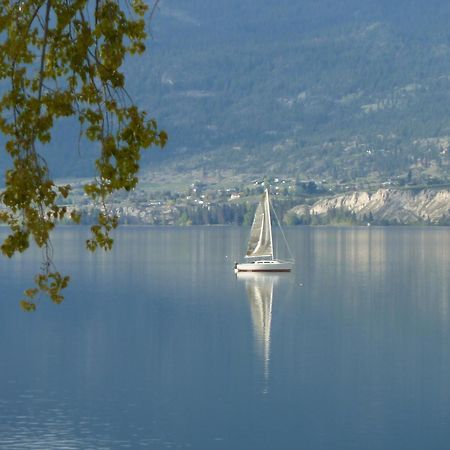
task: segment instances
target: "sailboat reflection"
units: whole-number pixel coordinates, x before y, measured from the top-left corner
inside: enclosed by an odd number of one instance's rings
[[[264,365],[264,383],[265,381],[264,393],[268,393],[268,388],[270,353],[271,331],[273,296],[274,287],[278,282],[282,275],[278,275],[271,273],[240,272],[236,275],[239,280],[244,280],[250,305],[254,333],[257,345],[257,350],[261,357]]]

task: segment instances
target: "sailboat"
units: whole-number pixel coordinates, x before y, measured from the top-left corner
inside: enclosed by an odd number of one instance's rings
[[[285,261],[275,258],[274,253],[272,233],[272,227],[270,209],[271,211],[268,188],[266,189],[257,207],[254,218],[250,234],[246,256],[249,260],[248,262],[236,263],[234,267],[235,272],[290,272],[293,267],[293,261]],[[288,250],[290,252],[287,242],[282,231],[283,238],[285,239]],[[279,224],[281,230],[281,225]]]

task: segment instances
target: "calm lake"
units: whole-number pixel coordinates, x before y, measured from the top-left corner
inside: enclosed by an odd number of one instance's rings
[[[220,227],[164,228],[122,227],[116,234],[114,252],[90,255],[82,248],[88,229],[66,227],[54,236],[55,260],[59,270],[73,276],[64,301],[59,307],[42,300],[35,314],[22,313],[18,303],[23,290],[31,286],[32,276],[40,265],[38,250],[10,260],[0,258],[0,449],[185,449],[204,450],[449,449],[450,433],[450,228],[289,228],[285,231],[297,261],[293,274],[235,276],[232,264],[244,254],[249,229]]]

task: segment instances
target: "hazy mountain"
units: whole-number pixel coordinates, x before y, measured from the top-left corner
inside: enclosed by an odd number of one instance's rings
[[[228,168],[256,173],[285,173],[311,176],[349,178],[403,174],[412,166],[420,170],[434,170],[439,175],[447,173],[447,149],[450,143],[450,4],[444,1],[431,0],[339,0],[162,0],[150,28],[152,38],[144,57],[131,60],[127,67],[129,89],[140,105],[146,108],[169,133],[169,145],[163,152],[155,151],[153,156],[145,159],[144,164],[163,164],[182,171],[185,167]],[[49,163],[56,163],[58,174],[85,175],[88,159],[96,152],[82,142],[78,156],[76,131],[66,123],[65,128],[58,130],[48,154]]]

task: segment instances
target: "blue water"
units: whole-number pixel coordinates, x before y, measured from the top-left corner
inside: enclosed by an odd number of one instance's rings
[[[297,261],[294,273],[270,277],[235,277],[231,267],[242,255],[249,229],[242,228],[123,228],[118,231],[113,253],[90,255],[82,249],[87,229],[64,228],[54,236],[55,261],[60,271],[71,273],[72,281],[62,305],[52,305],[43,299],[34,315],[21,312],[18,303],[22,291],[31,285],[31,277],[39,266],[38,250],[10,260],[0,258],[0,449],[144,449],[187,448],[204,450],[377,449],[449,449],[450,433],[450,228],[291,228],[286,231]]]

